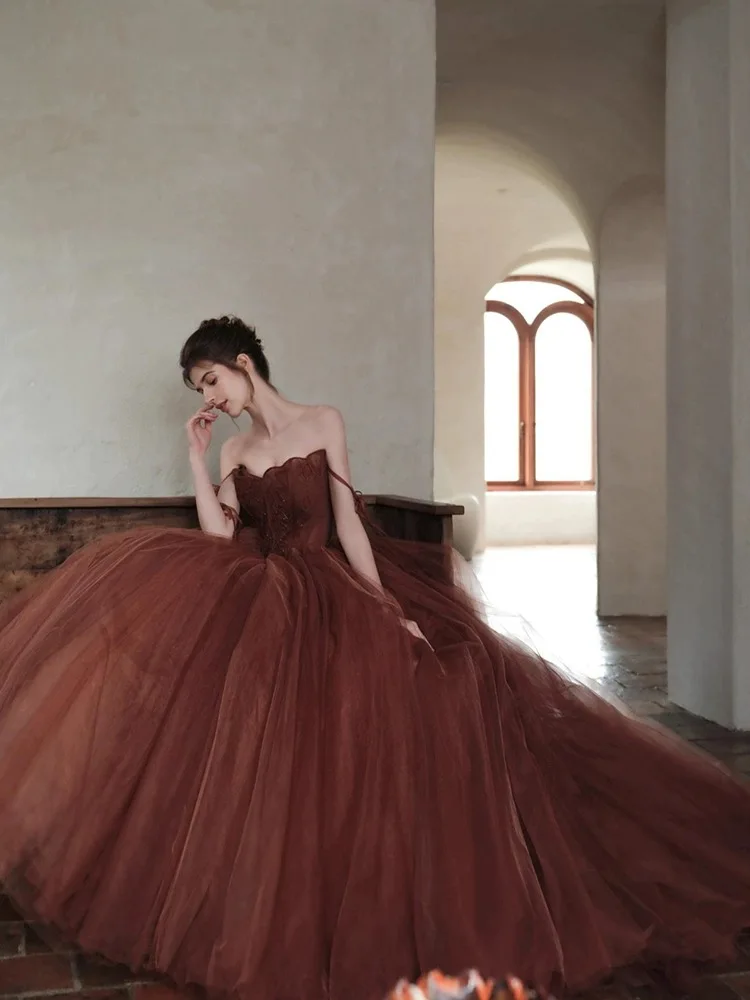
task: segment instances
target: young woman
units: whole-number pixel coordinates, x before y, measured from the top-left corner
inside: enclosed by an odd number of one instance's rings
[[[0,609],[0,876],[34,918],[54,925],[85,950],[207,988],[212,995],[271,1000],[379,1000],[399,980],[438,966],[451,973],[475,966],[491,977],[513,972],[541,987],[578,989],[596,983],[616,967],[641,961],[663,966],[729,957],[739,931],[750,924],[750,791],[720,766],[655,727],[629,717],[485,624],[447,572],[450,561],[441,547],[398,542],[375,530],[351,486],[343,421],[336,409],[293,403],[273,388],[265,353],[253,330],[235,318],[205,321],[181,350],[182,373],[204,402],[186,427],[202,532],[153,528],[111,535],[75,553],[65,564]],[[252,426],[223,445],[218,495],[204,463],[217,413],[238,417],[245,410]]]

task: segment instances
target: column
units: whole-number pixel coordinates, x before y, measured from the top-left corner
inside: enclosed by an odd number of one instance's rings
[[[726,725],[750,730],[750,71],[746,54],[750,48],[750,4],[745,0],[671,0],[668,8],[667,101],[667,355],[669,695],[673,701],[695,713]]]

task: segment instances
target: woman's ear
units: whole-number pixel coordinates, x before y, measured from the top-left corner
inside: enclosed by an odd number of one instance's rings
[[[246,354],[242,353],[237,356],[236,360],[236,364],[244,369],[249,373],[255,374],[255,368],[252,359]]]

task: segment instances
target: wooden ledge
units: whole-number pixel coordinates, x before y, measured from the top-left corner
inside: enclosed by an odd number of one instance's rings
[[[9,498],[0,498],[0,509],[93,509],[116,508],[124,509],[137,508],[172,507],[186,508],[195,507],[195,498],[191,496],[178,496],[174,497],[137,497],[133,498],[91,497]]]
[[[192,496],[176,496],[174,497],[137,497],[133,498],[115,497],[64,497],[42,498],[0,498],[0,509],[100,509],[115,508],[119,509],[142,508],[194,508],[196,499]],[[373,494],[362,497],[369,506],[378,506],[411,511],[428,515],[443,517],[463,514],[464,510],[463,506],[392,495]]]
[[[434,501],[429,501],[394,495],[364,495],[363,499],[368,505],[388,507],[404,510],[410,510],[415,512],[444,517],[462,515],[466,509],[461,505]]]
[[[0,499],[0,601],[23,588],[34,579],[57,566],[83,545],[112,532],[149,528],[199,530],[194,496],[167,497],[44,497]],[[464,512],[461,506],[382,494],[374,494],[363,497],[372,518],[388,536],[410,542],[433,543],[446,547],[452,544],[453,516]],[[450,558],[446,558],[445,569],[447,580],[453,570]]]

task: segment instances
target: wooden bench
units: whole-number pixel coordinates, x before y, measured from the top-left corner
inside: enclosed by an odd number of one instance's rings
[[[60,564],[74,551],[103,534],[140,527],[173,527],[198,529],[194,497],[168,497],[161,498],[46,498],[0,499],[0,600],[20,590],[36,577]],[[448,544],[452,543],[452,517],[464,513],[461,506],[387,495],[368,495],[364,498],[373,516],[389,535],[403,539]]]

